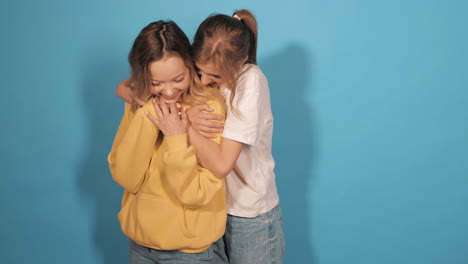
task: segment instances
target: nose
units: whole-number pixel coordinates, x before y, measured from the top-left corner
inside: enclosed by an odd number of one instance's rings
[[[161,90],[161,88],[152,88],[152,94],[161,94],[165,96],[171,97],[176,93],[176,89],[171,85],[167,84],[164,84],[164,86]]]
[[[175,89],[170,85],[169,85],[164,89],[164,93],[162,93],[166,96],[171,97],[175,94]]]
[[[212,77],[211,79],[208,75],[204,74],[201,74],[201,81],[203,85],[207,85],[211,83],[212,81]]]

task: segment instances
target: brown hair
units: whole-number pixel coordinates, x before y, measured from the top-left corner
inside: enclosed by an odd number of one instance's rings
[[[127,84],[135,95],[139,98],[146,100],[151,96],[150,87],[151,86],[149,65],[153,62],[163,58],[167,55],[173,55],[180,56],[183,60],[185,65],[189,70],[191,80],[188,91],[183,94],[181,99],[183,103],[198,104],[204,103],[209,99],[217,99],[221,102],[225,102],[218,90],[212,89],[205,89],[201,84],[197,77],[190,51],[191,47],[188,39],[184,32],[172,21],[161,21],[150,23],[150,24],[143,28],[135,40],[128,56],[129,63],[131,68],[131,76]],[[139,107],[135,101],[132,105],[133,112]]]
[[[196,32],[192,46],[192,56],[195,61],[202,64],[213,62],[228,87],[231,91],[230,106],[235,110],[232,104],[236,92],[235,89],[238,78],[242,74],[240,70],[245,63],[256,64],[257,36],[257,23],[253,14],[245,8],[236,12],[231,16],[220,14],[211,15],[201,23]]]

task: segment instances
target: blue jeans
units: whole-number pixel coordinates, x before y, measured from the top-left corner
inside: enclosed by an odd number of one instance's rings
[[[234,264],[279,264],[283,263],[284,251],[284,244],[283,221],[280,206],[278,205],[267,213],[253,218],[247,218],[228,215],[226,230],[224,237],[223,236],[226,247],[226,252],[229,259],[229,263]]]
[[[221,238],[210,246],[208,249],[199,253],[186,253],[176,250],[158,250],[142,246],[131,240],[129,242],[129,250],[130,264],[178,264],[201,263],[226,264],[228,263],[227,256],[225,255],[225,251],[223,239]]]

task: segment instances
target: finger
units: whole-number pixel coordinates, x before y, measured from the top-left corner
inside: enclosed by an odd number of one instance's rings
[[[171,114],[169,112],[169,111],[168,107],[166,103],[161,101],[160,99],[159,101],[159,105],[164,116]]]
[[[158,100],[155,98],[153,98],[153,105],[156,113],[159,118],[163,117],[163,115],[161,111],[160,107],[158,103]]]
[[[176,104],[177,112],[179,113],[184,110],[187,110],[183,108],[180,103],[176,103],[175,106]]]
[[[136,96],[133,96],[134,101],[138,103],[137,104],[141,107],[145,105],[146,103],[146,102],[140,99]]]
[[[159,120],[158,120],[154,117],[148,112],[145,112],[147,116],[148,116],[151,121],[153,121],[159,128]]]
[[[193,107],[195,109],[201,111],[205,111],[210,112],[214,111],[213,109],[206,104],[201,104],[203,105],[197,105]]]
[[[183,109],[180,111],[181,120],[186,121],[188,122],[188,118],[187,113],[185,108],[181,108]]]
[[[179,114],[179,112],[177,108],[175,103],[171,103],[169,106],[170,112],[172,114]]]
[[[188,118],[187,114],[186,109],[182,108],[181,113],[180,111],[180,116],[182,121],[185,126],[189,125],[188,124]]]
[[[199,132],[200,131],[207,133],[220,133],[224,130],[220,128],[213,128],[204,126],[200,126],[199,128]]]
[[[217,120],[221,121],[224,120],[224,116],[216,114],[206,113],[202,113],[201,116],[201,118],[209,120]]]
[[[204,120],[199,123],[200,126],[204,126],[212,128],[224,128],[224,123],[217,122],[209,120]]]
[[[207,133],[200,131],[198,131],[198,133],[207,138],[216,138],[216,135]]]

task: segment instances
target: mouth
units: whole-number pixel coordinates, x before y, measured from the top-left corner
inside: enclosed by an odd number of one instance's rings
[[[159,95],[159,99],[167,103],[173,103],[177,102],[180,97],[180,95],[183,93],[180,91],[175,94],[176,95],[171,96]]]

